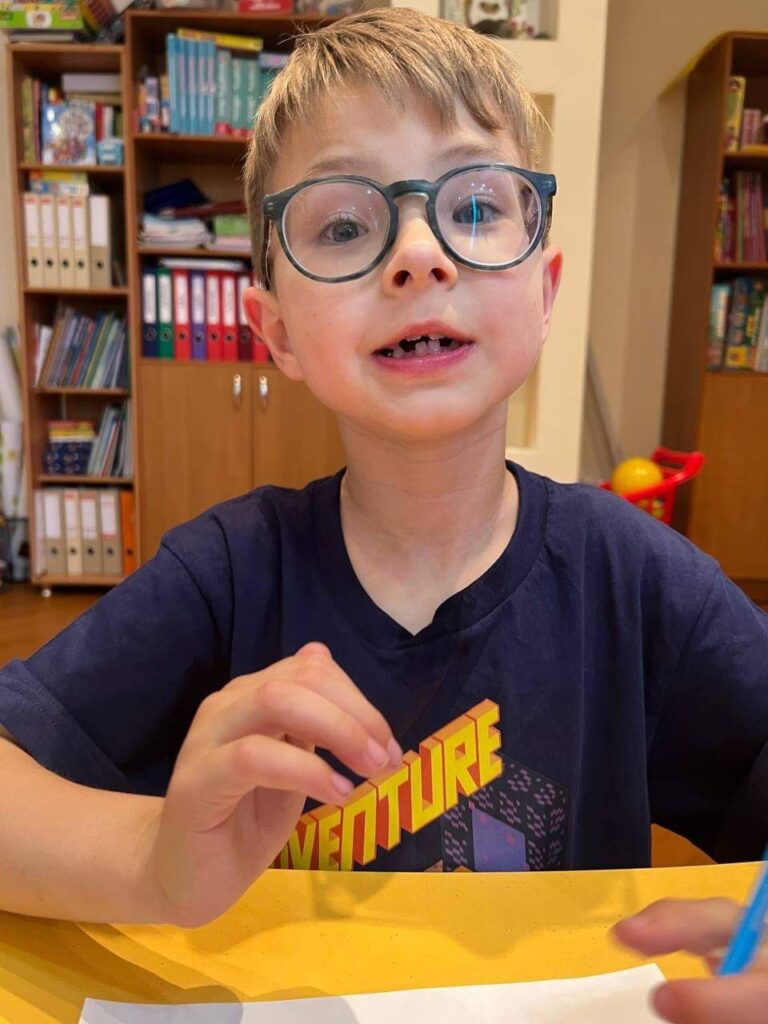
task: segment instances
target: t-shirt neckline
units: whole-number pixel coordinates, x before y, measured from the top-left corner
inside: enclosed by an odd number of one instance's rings
[[[375,603],[357,577],[344,541],[340,510],[340,486],[346,467],[332,476],[316,482],[312,494],[315,539],[314,550],[327,589],[345,617],[367,643],[375,647],[387,649],[420,646],[471,627],[489,614],[516,589],[529,572],[540,550],[544,536],[547,506],[547,493],[544,479],[507,460],[506,465],[516,478],[519,495],[519,505],[517,526],[509,542],[497,560],[476,580],[444,601],[438,608],[431,623],[414,635]]]

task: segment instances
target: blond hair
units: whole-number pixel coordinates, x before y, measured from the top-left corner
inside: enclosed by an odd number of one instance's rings
[[[257,277],[261,277],[264,240],[264,221],[261,205],[270,173],[276,164],[282,143],[293,124],[309,124],[323,98],[340,87],[362,83],[375,88],[400,109],[411,91],[421,95],[435,111],[444,130],[456,128],[456,99],[460,98],[477,122],[487,130],[512,134],[525,165],[533,170],[538,166],[540,141],[546,122],[529,91],[523,86],[515,63],[497,42],[461,24],[433,17],[410,8],[376,8],[352,15],[317,30],[299,32],[286,66],[275,78],[257,111],[246,161],[244,179],[254,266]]]

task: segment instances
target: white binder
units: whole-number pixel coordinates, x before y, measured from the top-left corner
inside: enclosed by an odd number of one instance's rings
[[[31,287],[43,287],[43,260],[40,223],[39,195],[31,192],[25,192],[23,196],[27,276],[27,284]]]
[[[60,286],[68,288],[75,287],[75,262],[74,243],[72,231],[72,204],[71,197],[58,195],[56,199],[58,234],[58,260],[59,280]]]
[[[103,564],[102,543],[100,527],[100,502],[97,490],[81,490],[80,495],[80,503],[83,567],[84,575],[101,575],[103,571]]]
[[[46,489],[44,495],[45,534],[47,573],[52,574],[66,575],[66,555],[62,493],[61,489]]]
[[[112,285],[111,256],[110,203],[109,197],[104,195],[89,195],[91,268],[91,288],[108,288]]]
[[[75,260],[75,288],[89,289],[91,283],[90,260],[89,221],[88,196],[72,196],[71,200],[72,206],[72,235]]]
[[[43,260],[43,287],[59,287],[59,282],[56,204],[54,194],[40,194],[40,219]]]
[[[80,507],[78,490],[67,488],[63,493],[65,526],[66,532],[66,571],[69,576],[83,575],[83,564],[81,540]]]

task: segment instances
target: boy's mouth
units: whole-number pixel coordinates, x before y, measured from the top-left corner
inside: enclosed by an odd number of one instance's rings
[[[374,354],[392,359],[410,359],[454,351],[464,346],[473,344],[473,341],[466,341],[439,334],[425,334],[402,339],[394,346],[381,348]]]

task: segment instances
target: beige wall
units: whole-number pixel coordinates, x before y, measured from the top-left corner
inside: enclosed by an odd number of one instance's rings
[[[683,84],[661,95],[674,77],[711,39],[726,30],[768,30],[768,2],[761,0],[678,0],[662,5],[633,0],[610,0],[607,38],[590,329],[590,343],[613,427],[625,456],[650,453],[660,438],[667,341],[685,105]],[[586,410],[584,443],[582,447],[582,477],[600,476],[591,411]]]
[[[0,33],[0,331],[9,324],[18,325],[18,300],[16,288],[15,232],[11,199],[10,154],[10,124],[7,99],[6,82],[6,49],[7,43],[5,34]]]

